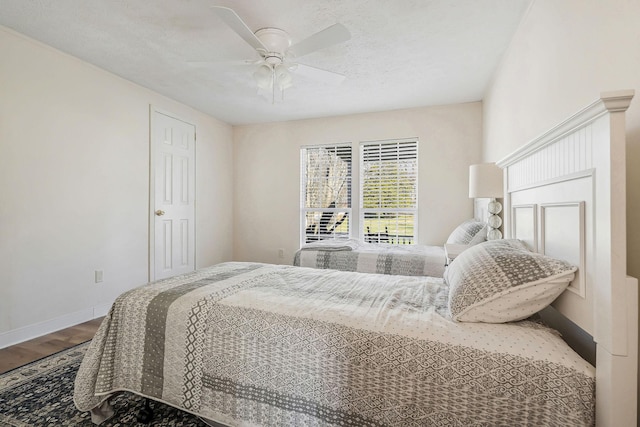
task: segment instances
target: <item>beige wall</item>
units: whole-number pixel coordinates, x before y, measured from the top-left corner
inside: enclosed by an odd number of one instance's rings
[[[627,219],[628,273],[636,277],[640,277],[640,223],[637,219],[640,206],[640,100],[640,2],[633,0],[588,1],[580,0],[535,0],[520,26],[484,100],[484,159],[488,161],[498,160],[597,98],[601,92],[622,89],[636,89],[636,95],[627,113]]]
[[[231,259],[232,253],[232,135],[231,126],[87,64],[0,27],[0,193],[0,345],[85,320],[105,310],[117,294],[148,281],[149,149],[149,108],[151,104],[197,125],[197,264],[203,266]],[[104,270],[104,283],[93,283],[96,269]]]
[[[419,137],[419,221],[418,242],[424,244],[442,244],[455,226],[473,216],[473,207],[468,195],[468,166],[479,161],[481,154],[481,141],[482,103],[472,103],[328,118],[234,127],[234,188],[235,192],[234,259],[241,261],[255,261],[290,264],[300,242],[300,147],[306,145],[353,142],[354,159],[358,159],[359,141]],[[354,181],[353,192],[354,198],[352,219],[357,218],[358,186]],[[278,258],[278,248],[284,249],[284,258]],[[357,160],[354,164],[354,178],[358,173]]]

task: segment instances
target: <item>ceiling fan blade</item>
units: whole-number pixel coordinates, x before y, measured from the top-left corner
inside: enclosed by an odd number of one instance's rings
[[[345,26],[339,23],[337,23],[320,31],[293,45],[289,50],[293,52],[296,57],[300,57],[310,53],[348,40],[351,38],[351,34]]]
[[[291,71],[298,75],[306,77],[326,84],[338,86],[345,80],[346,76],[342,74],[337,73],[325,70],[315,67],[298,63],[291,67]]]
[[[233,66],[256,65],[261,62],[258,60],[220,60],[212,59],[210,60],[187,60],[186,63],[193,66],[216,66],[220,67],[225,66]]]
[[[266,51],[268,50],[264,44],[256,37],[254,33],[235,12],[235,11],[229,8],[220,6],[212,6],[212,8],[217,15],[234,31],[251,46],[255,49],[262,49]]]

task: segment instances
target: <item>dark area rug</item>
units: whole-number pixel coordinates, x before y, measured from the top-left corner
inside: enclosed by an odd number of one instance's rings
[[[85,343],[0,375],[0,426],[28,427],[35,426],[93,426],[89,413],[78,411],[73,402],[73,391],[75,376],[89,343]],[[150,424],[142,424],[137,421],[138,412],[144,407],[144,398],[130,393],[123,393],[110,399],[116,413],[114,417],[100,425],[110,427],[119,426],[164,426],[169,427],[192,426],[206,427],[207,425],[195,416],[158,402],[150,402],[155,416]]]

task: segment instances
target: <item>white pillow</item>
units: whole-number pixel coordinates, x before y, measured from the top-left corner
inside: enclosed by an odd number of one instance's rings
[[[517,240],[491,240],[472,247],[461,253],[449,266],[445,272],[444,279],[449,286],[449,309],[453,320],[464,322],[502,323],[524,319],[546,307],[564,291],[574,277],[576,268],[567,262],[529,251],[523,243]]]
[[[454,229],[447,239],[446,243],[457,244],[475,244],[480,242],[486,240],[486,223],[472,219],[464,222]],[[474,238],[483,231],[484,229],[484,235],[481,234],[478,239]]]

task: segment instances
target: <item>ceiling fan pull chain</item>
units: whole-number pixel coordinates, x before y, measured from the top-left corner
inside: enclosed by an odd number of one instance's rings
[[[272,105],[275,104],[275,92],[276,80],[275,69],[276,68],[272,67]]]

